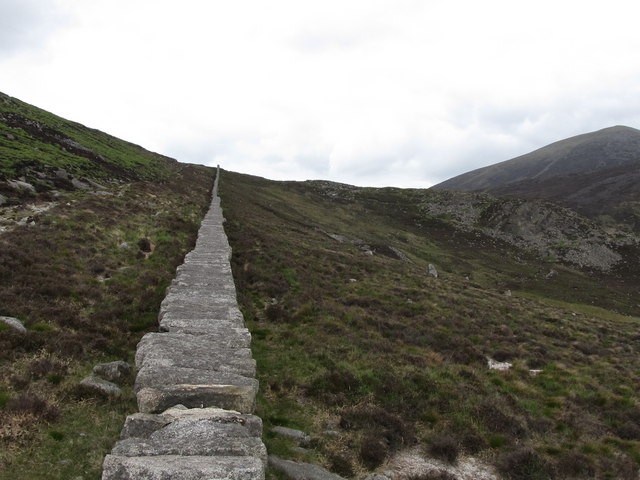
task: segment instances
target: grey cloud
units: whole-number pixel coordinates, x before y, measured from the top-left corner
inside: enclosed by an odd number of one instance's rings
[[[52,1],[26,0],[3,0],[0,5],[0,58],[5,58],[17,53],[39,47],[54,31],[68,24],[69,19]]]

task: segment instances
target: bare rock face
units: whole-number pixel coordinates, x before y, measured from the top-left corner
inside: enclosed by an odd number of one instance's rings
[[[505,198],[497,198],[485,193],[438,191],[431,191],[428,201],[421,205],[422,212],[429,217],[442,219],[453,224],[457,229],[487,236],[535,253],[541,257],[569,262],[581,267],[595,268],[607,272],[623,258],[617,251],[619,247],[638,243],[638,236],[621,232],[611,234],[596,223],[570,209],[540,201]]]
[[[26,333],[27,331],[23,324],[19,319],[12,317],[4,316],[0,316],[0,322],[1,322],[18,331],[22,333]]]

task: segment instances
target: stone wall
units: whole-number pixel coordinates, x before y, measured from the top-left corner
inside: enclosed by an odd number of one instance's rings
[[[140,412],[128,416],[119,440],[104,461],[102,480],[147,479],[201,479],[262,480],[265,474],[266,450],[261,440],[262,422],[253,413],[258,383],[255,377],[255,364],[250,351],[250,336],[236,301],[236,293],[229,261],[231,252],[223,227],[224,221],[217,192],[219,169],[214,186],[211,206],[202,223],[195,248],[185,258],[184,264],[180,266],[163,302],[159,314],[160,332],[146,334],[138,345],[135,361],[138,372],[134,387]]]

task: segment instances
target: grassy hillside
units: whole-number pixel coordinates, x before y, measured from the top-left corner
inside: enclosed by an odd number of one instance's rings
[[[28,330],[23,334],[0,323],[0,479],[100,479],[102,459],[119,435],[126,414],[136,410],[133,394],[128,386],[119,400],[107,401],[84,394],[77,386],[97,362],[132,359],[137,340],[147,331],[157,328],[157,313],[166,288],[186,252],[192,248],[200,221],[208,206],[215,171],[205,167],[184,164],[66,120],[0,94],[0,296],[0,316],[18,317]]]
[[[496,467],[504,478],[636,478],[640,459],[640,406],[636,395],[640,384],[638,278],[628,264],[607,274],[585,271],[544,259],[476,231],[457,230],[446,218],[425,215],[424,203],[433,201],[432,191],[358,188],[326,182],[274,182],[224,171],[220,185],[227,230],[233,249],[232,264],[242,310],[252,331],[261,387],[258,413],[265,420],[267,445],[271,453],[318,462],[340,474],[351,478],[382,467],[396,452],[418,445],[427,456],[454,462],[472,456]],[[307,452],[294,449],[293,444],[268,433],[273,424],[300,428],[312,434],[312,448]],[[509,371],[489,370],[486,357],[514,364]],[[438,268],[438,279],[427,275],[429,263]]]

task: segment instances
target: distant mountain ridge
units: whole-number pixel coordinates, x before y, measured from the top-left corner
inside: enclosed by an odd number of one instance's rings
[[[607,224],[613,222],[637,231],[640,227],[640,130],[623,126],[616,126],[558,141],[522,156],[463,174],[436,185],[435,189],[466,191],[486,191],[494,194],[552,201],[574,209],[583,214]]]

